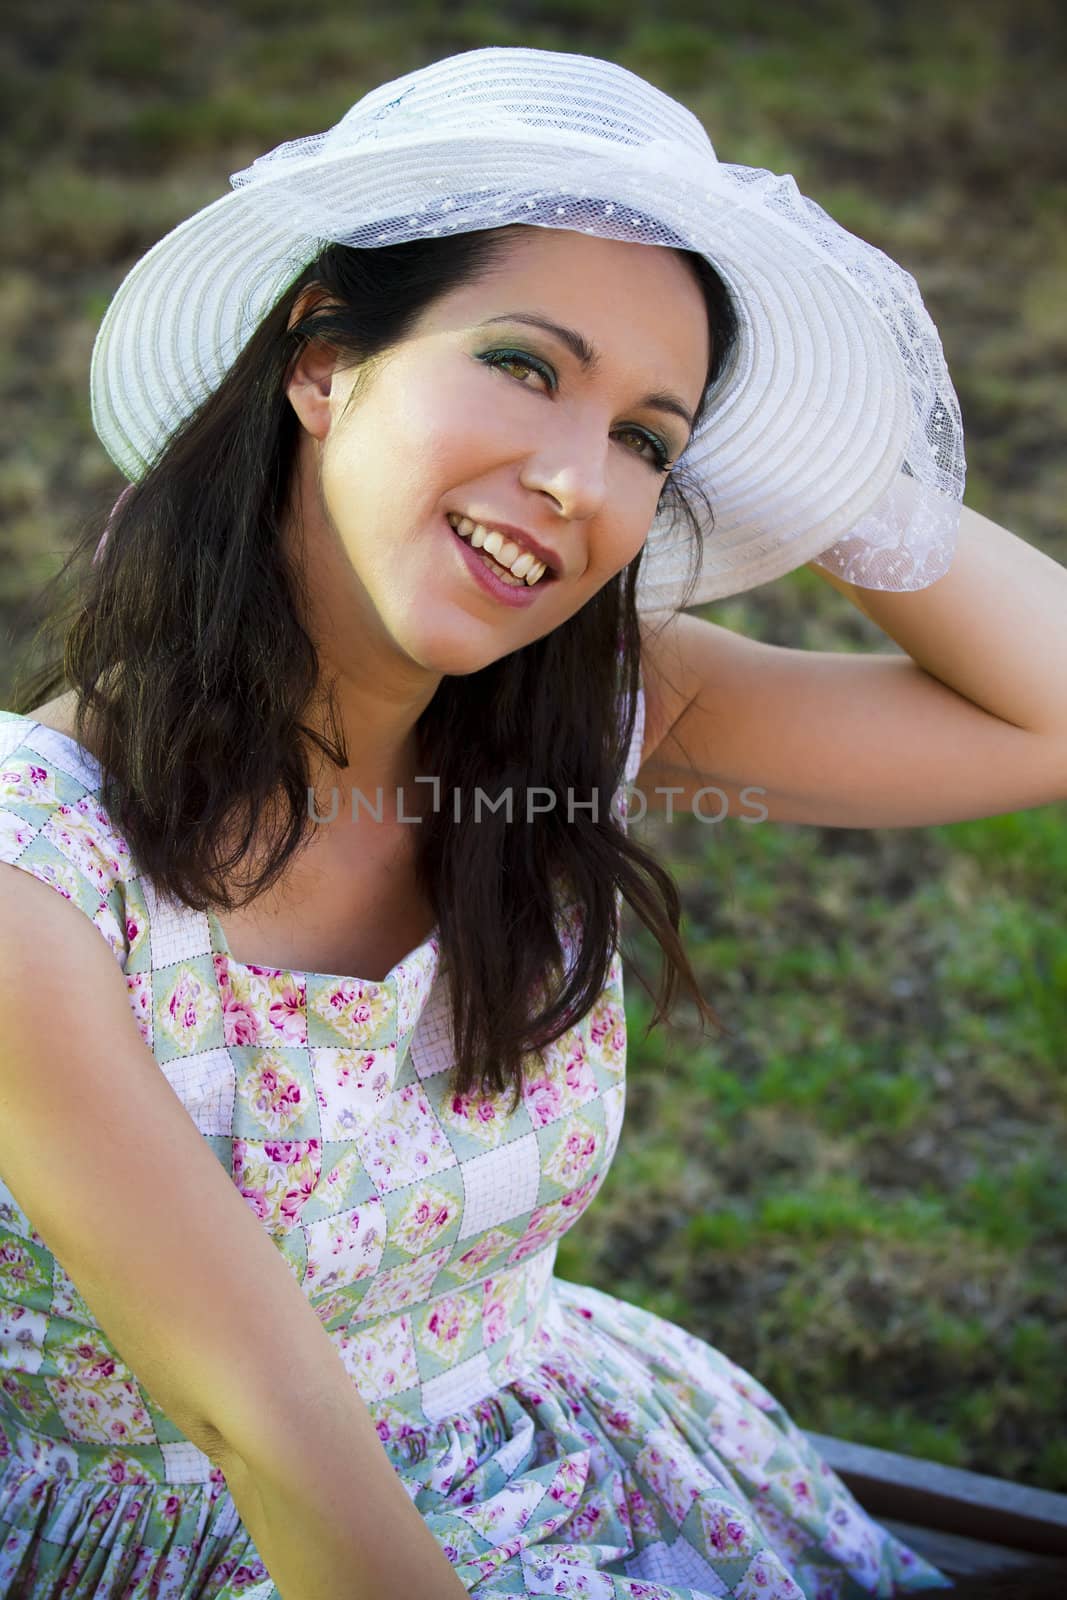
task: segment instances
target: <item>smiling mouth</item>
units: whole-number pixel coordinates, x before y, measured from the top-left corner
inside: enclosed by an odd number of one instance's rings
[[[510,546],[515,551],[510,565],[505,565],[496,557],[510,547],[503,536],[456,513],[446,513],[446,519],[456,534],[478,552],[484,565],[502,581],[510,586],[534,586],[554,579],[556,575],[544,563],[514,544]]]

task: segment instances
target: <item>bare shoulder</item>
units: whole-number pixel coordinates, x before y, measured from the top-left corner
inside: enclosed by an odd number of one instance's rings
[[[330,1339],[270,1234],[250,1209],[156,1060],[137,1025],[120,965],[90,918],[31,873],[4,862],[0,869],[0,1179],[68,1274],[117,1354],[184,1436],[223,1466],[275,1418],[277,1436],[290,1426],[285,1409],[321,1392],[330,1372],[338,1395],[345,1394],[345,1374]]]
[[[79,736],[75,723],[75,715],[77,707],[77,691],[70,690],[27,712],[33,720],[77,742],[93,756],[98,754],[98,744],[92,731],[85,735]]]
[[[74,722],[77,700],[76,692],[72,690],[60,696],[56,697],[25,714],[34,720],[68,737],[76,738]]]

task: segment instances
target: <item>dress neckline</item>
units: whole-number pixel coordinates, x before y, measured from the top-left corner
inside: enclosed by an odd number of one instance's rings
[[[383,988],[413,964],[428,949],[436,957],[440,950],[439,926],[436,922],[426,937],[397,961],[382,979],[369,979],[356,974],[340,974],[278,966],[265,962],[245,962],[234,956],[218,917],[210,909],[203,913],[196,912],[190,907],[184,907],[189,915],[205,917],[210,931],[212,951],[225,957],[227,963],[247,972],[274,973],[330,983],[353,983],[368,987]],[[26,722],[29,731],[37,727],[53,738],[62,740],[78,752],[81,757],[95,772],[99,779],[101,773],[100,764],[89,749],[73,737],[24,713],[5,712],[5,715]]]
[[[228,964],[247,972],[279,974],[331,983],[354,983],[364,987],[384,988],[402,972],[406,972],[421,954],[432,947],[433,955],[439,953],[439,928],[436,923],[426,938],[397,961],[381,979],[371,979],[355,974],[339,974],[277,966],[264,962],[245,962],[233,955],[220,922],[214,912],[208,910],[205,914],[212,932],[212,944],[218,954],[224,956]]]

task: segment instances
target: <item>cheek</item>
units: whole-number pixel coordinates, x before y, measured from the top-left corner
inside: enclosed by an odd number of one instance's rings
[[[402,512],[405,520],[418,524],[458,488],[498,469],[502,458],[509,458],[516,446],[515,430],[486,399],[484,386],[455,382],[436,386],[407,384],[378,414],[349,470],[358,476],[362,503],[373,516]]]
[[[605,531],[597,553],[598,574],[604,582],[627,567],[646,545],[649,529],[648,513],[637,514],[633,507],[626,507],[613,519]]]

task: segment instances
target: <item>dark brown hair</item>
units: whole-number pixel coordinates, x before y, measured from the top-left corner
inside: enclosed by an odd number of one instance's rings
[[[218,386],[182,424],[115,512],[100,559],[92,561],[104,526],[103,509],[80,530],[63,565],[46,587],[45,623],[53,658],[14,693],[22,714],[66,685],[76,690],[78,740],[92,724],[105,801],[138,866],[160,891],[198,910],[236,908],[270,888],[310,833],[311,744],[342,768],[348,756],[309,632],[304,573],[283,555],[282,533],[299,425],[284,388],[296,356],[311,338],[336,346],[345,365],[374,364],[436,299],[498,263],[517,232],[505,227],[360,249],[332,243],[299,275],[260,323]],[[522,1091],[524,1056],[552,1042],[587,1015],[604,986],[619,937],[618,893],[658,940],[666,957],[652,1026],[673,1006],[680,976],[703,1019],[728,1032],[702,996],[678,935],[681,903],[672,876],[625,832],[611,810],[633,731],[641,642],[635,596],[641,555],[552,633],[471,674],[445,677],[416,725],[422,771],[439,776],[442,795],[525,793],[528,785],[598,796],[599,818],[577,808],[572,821],[555,809],[509,825],[503,811],[483,813],[477,827],[455,822],[448,804],[422,817],[415,872],[434,912],[451,983],[456,1093]],[[713,351],[696,423],[734,351],[738,324],[726,287],[702,256],[681,249],[705,296]],[[664,484],[660,505],[686,518],[692,539],[691,581],[699,574],[699,525],[676,467]],[[582,913],[580,952],[566,973],[556,923],[561,885]],[[235,897],[233,871],[262,833],[268,843],[243,898]],[[288,326],[299,292],[321,284],[329,300],[306,296],[299,320]]]

